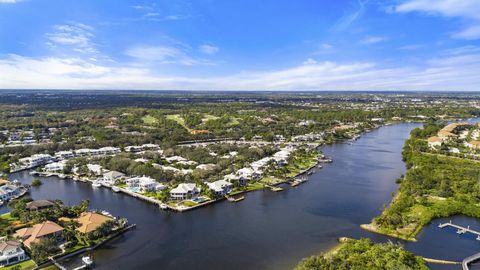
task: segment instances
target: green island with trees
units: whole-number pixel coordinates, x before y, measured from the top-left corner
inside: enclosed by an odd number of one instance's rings
[[[391,243],[383,243],[377,244],[368,239],[355,240],[351,239],[347,239],[331,252],[317,256],[313,256],[303,259],[293,270],[362,270],[367,269],[371,270],[394,269],[409,269],[424,270],[428,269],[422,257],[416,256],[399,245]]]
[[[426,139],[435,134],[444,126],[440,124],[428,123],[422,128],[412,130],[411,135],[404,145],[403,158],[407,167],[407,175],[397,180],[400,184],[399,191],[389,206],[385,208],[381,215],[373,219],[371,224],[362,225],[362,228],[379,233],[407,240],[414,241],[417,234],[434,219],[456,215],[464,215],[480,219],[480,209],[478,205],[480,196],[480,184],[478,180],[478,173],[480,169],[479,161],[438,154],[430,151]]]

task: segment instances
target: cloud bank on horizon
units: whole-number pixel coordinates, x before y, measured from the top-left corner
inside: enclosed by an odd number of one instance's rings
[[[188,0],[161,1],[139,0],[116,1],[12,0],[0,0],[0,89],[135,89],[184,90],[460,90],[480,90],[480,0],[358,0],[326,1],[300,0],[290,3],[273,0],[257,1]]]

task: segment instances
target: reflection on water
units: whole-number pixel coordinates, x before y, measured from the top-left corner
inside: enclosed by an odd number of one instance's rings
[[[152,205],[103,188],[94,189],[87,184],[68,180],[60,180],[54,177],[42,178],[44,185],[32,189],[32,197],[36,199],[60,199],[70,205],[86,198],[90,199],[92,208],[105,209],[117,216],[124,216],[138,225],[136,229],[121,236],[93,253],[98,269],[291,269],[301,258],[322,252],[335,245],[338,237],[347,236],[356,238],[369,237],[376,241],[387,241],[388,238],[361,230],[358,225],[368,222],[381,212],[383,205],[391,201],[391,195],[397,188],[394,180],[406,171],[400,155],[402,146],[409,133],[418,124],[400,124],[381,128],[363,136],[353,144],[338,144],[324,147],[323,151],[334,158],[334,163],[325,165],[323,169],[310,177],[308,182],[295,188],[287,188],[282,192],[259,191],[247,194],[246,200],[237,203],[223,202],[190,212],[176,213],[165,212]],[[404,243],[408,249],[428,257],[458,260],[475,252],[480,242],[437,228],[435,223],[423,232],[418,243]],[[24,171],[11,176],[28,184],[33,178]],[[465,219],[469,226],[480,226],[474,219]],[[8,211],[4,206],[1,211]]]

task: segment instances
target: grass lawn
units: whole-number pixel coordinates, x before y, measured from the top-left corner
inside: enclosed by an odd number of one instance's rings
[[[176,122],[190,132],[192,130],[186,126],[185,121],[180,115],[176,114],[174,115],[168,115],[167,114],[166,119],[175,121]]]
[[[249,183],[246,187],[246,191],[250,191],[262,189],[265,187],[264,184],[263,184],[259,182],[254,182],[256,183]]]
[[[214,120],[219,119],[219,117],[207,114],[206,113],[202,119],[202,123],[204,123],[210,120]]]
[[[242,119],[240,118],[231,118],[230,122],[226,124],[228,125],[226,126],[235,126],[240,124],[240,121],[238,121]]]
[[[142,120],[145,124],[149,124],[149,125],[157,123],[157,119],[152,116],[148,115],[143,117],[142,116]]]
[[[14,269],[12,268],[20,266],[20,269],[23,270],[27,270],[34,269],[36,266],[35,262],[32,260],[28,260],[26,261],[20,262],[20,263],[4,267],[1,269],[9,270]]]
[[[6,220],[10,222],[16,221],[16,218],[11,217],[10,213],[6,213],[0,216],[1,218]]]
[[[192,201],[188,200],[184,201],[183,200],[180,204],[188,207],[192,207],[197,205],[199,204]]]

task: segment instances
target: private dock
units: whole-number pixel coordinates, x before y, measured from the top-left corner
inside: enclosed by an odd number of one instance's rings
[[[476,235],[477,237],[476,239],[480,241],[480,232],[469,228],[471,227],[469,226],[465,227],[458,225],[455,224],[450,221],[446,223],[441,223],[437,226],[440,228],[452,227],[457,229],[457,234],[461,234],[470,233]]]
[[[462,261],[462,269],[465,270],[469,270],[469,265],[474,262],[479,260],[480,258],[480,253],[476,253],[476,254],[470,256],[466,258]]]

